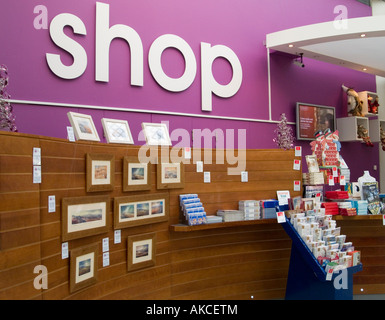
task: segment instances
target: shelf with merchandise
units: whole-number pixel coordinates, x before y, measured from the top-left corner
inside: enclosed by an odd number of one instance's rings
[[[353,274],[362,271],[362,263],[340,270],[336,272],[328,271],[323,268],[301,236],[291,223],[290,219],[286,218],[286,222],[281,224],[283,228],[292,240],[292,246],[288,277],[286,289],[286,294],[285,298],[288,300],[351,300],[353,297]],[[337,289],[334,285],[334,281],[338,277],[342,277],[345,269],[347,289],[341,290]]]
[[[178,224],[170,225],[169,230],[173,232],[189,232],[205,230],[225,228],[238,227],[253,225],[266,224],[273,224],[277,223],[277,219],[258,219],[254,220],[246,220],[226,222],[213,223],[209,223],[197,225],[191,225],[191,226],[184,224]]]

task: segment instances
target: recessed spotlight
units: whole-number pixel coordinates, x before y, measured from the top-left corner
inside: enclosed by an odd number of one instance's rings
[[[293,48],[295,46],[293,44],[289,44],[289,48]]]
[[[364,68],[361,70],[366,71],[367,71],[367,68]]]
[[[362,38],[366,37],[366,34],[362,34],[360,35],[361,37]]]

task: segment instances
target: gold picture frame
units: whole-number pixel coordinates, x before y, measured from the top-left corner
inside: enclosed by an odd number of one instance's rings
[[[151,162],[145,163],[140,163],[136,157],[127,157],[129,156],[123,158],[123,191],[143,191],[151,189],[152,176],[151,167]]]
[[[96,283],[97,282],[98,260],[98,243],[83,247],[70,250],[70,292],[72,293]]]
[[[108,232],[108,229],[110,225],[110,200],[109,196],[89,196],[87,197],[63,198],[62,201],[62,213],[61,217],[62,233],[62,240],[65,241],[81,238],[89,236]]]
[[[163,163],[157,164],[157,189],[167,189],[184,188],[185,182],[185,178],[184,165],[182,161],[178,163]]]
[[[111,154],[100,154],[88,153],[86,156],[86,188],[87,192],[113,191],[115,182],[115,156]]]
[[[153,234],[141,235],[128,237],[127,242],[127,271],[131,271],[149,267],[154,266],[156,262],[156,235],[154,232]]]
[[[138,195],[122,197],[118,197],[114,199],[114,228],[118,229],[130,227],[161,222],[168,221],[169,217],[169,193],[155,193],[157,194]]]

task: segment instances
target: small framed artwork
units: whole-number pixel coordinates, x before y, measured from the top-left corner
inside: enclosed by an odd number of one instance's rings
[[[65,241],[76,239],[107,232],[110,224],[110,216],[109,212],[110,206],[110,198],[107,196],[90,196],[86,197],[66,198],[62,198],[62,215],[61,219],[62,229],[62,240]]]
[[[128,237],[127,244],[127,270],[131,271],[153,266],[155,265],[156,255],[156,235],[154,232],[153,234]]]
[[[67,115],[72,126],[74,130],[75,135],[78,141],[79,140],[96,141],[100,141],[100,139],[93,121],[91,116],[89,115],[72,112],[68,112]]]
[[[169,197],[168,193],[158,193],[160,194],[136,195],[135,196],[119,197],[115,198],[114,203],[114,225],[115,229],[118,229],[135,226],[160,222],[167,221],[169,216]]]
[[[151,162],[145,163],[140,163],[136,157],[124,157],[123,162],[123,191],[136,191],[151,190]]]
[[[70,291],[71,293],[96,283],[97,279],[98,259],[98,244],[95,244],[80,248],[74,249],[70,251]]]
[[[307,155],[306,157],[306,161],[309,173],[315,173],[319,172],[319,167],[317,159],[315,155]]]
[[[115,171],[115,156],[111,154],[86,154],[86,168],[87,172],[86,177],[86,186],[87,192],[111,191],[114,189]]]
[[[172,145],[168,129],[165,123],[142,123],[142,127],[145,137],[147,145],[152,146],[170,146]]]
[[[128,122],[125,120],[119,120],[103,118],[102,120],[103,130],[104,128],[104,133],[108,143],[133,144],[135,144],[134,143]]]
[[[162,163],[157,165],[157,189],[163,189],[184,188],[184,166],[182,162],[178,163]]]

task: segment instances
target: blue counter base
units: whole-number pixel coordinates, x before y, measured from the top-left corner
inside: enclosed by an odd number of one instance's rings
[[[294,245],[291,252],[291,259],[289,269],[285,299],[288,300],[353,300],[353,274],[361,270],[362,269],[362,265],[335,272],[331,281],[326,281],[326,273],[325,276],[325,280],[323,281],[318,278],[313,270],[307,264]]]
[[[290,262],[287,283],[285,299],[290,300],[353,300],[353,274],[362,270],[362,264],[339,271],[335,272],[330,281],[326,281],[326,272],[320,265],[297,232],[288,220],[281,224],[292,240],[292,245]]]

